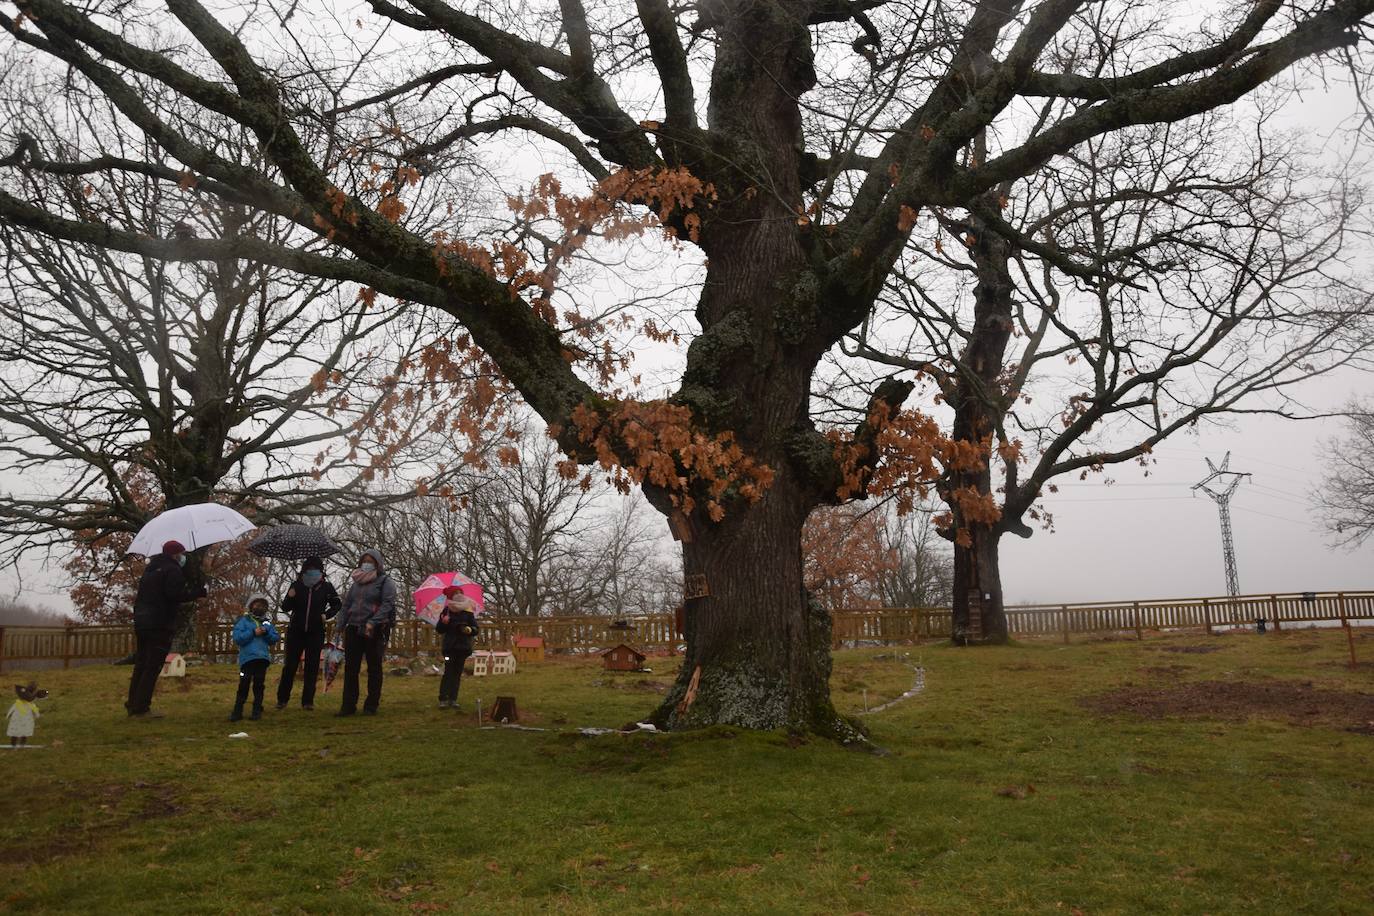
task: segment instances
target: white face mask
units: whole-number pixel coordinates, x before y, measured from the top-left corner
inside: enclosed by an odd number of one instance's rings
[[[375,564],[371,562],[365,562],[361,563],[359,568],[364,572],[374,572],[376,568]]]
[[[186,565],[187,559],[186,554],[182,553],[177,556],[177,561],[179,566],[183,567]]]

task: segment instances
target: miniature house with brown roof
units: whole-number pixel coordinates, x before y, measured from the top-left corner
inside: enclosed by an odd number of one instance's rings
[[[544,642],[541,637],[533,636],[522,636],[515,639],[512,651],[518,663],[522,664],[532,662],[544,661]]]
[[[634,671],[639,669],[643,666],[646,656],[624,643],[621,643],[602,653],[604,670],[619,671]]]

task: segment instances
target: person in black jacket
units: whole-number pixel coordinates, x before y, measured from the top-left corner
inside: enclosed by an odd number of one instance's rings
[[[325,641],[326,621],[334,618],[341,607],[341,600],[336,590],[323,576],[324,564],[320,557],[310,557],[304,561],[299,575],[282,600],[280,606],[289,616],[285,644],[285,655],[277,693],[277,710],[285,709],[290,700],[295,676],[303,653],[305,658],[302,690],[302,709],[312,710],[322,651]]]
[[[479,629],[473,611],[476,605],[455,586],[451,586],[444,591],[446,603],[436,624],[436,631],[443,636],[442,649],[445,665],[439,688],[439,708],[458,708],[457,698],[465,661],[472,653],[474,639]]]
[[[134,620],[136,643],[135,658],[126,705],[129,717],[160,718],[162,714],[151,711],[152,697],[175,633],[177,611],[180,605],[206,596],[207,590],[203,585],[188,589],[183,571],[186,560],[185,547],[174,539],[163,544],[162,553],[151,558],[140,580],[134,604]]]

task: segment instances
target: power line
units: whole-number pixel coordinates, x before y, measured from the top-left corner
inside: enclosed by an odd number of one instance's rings
[[[1066,503],[1105,502],[1117,502],[1142,501],[1157,502],[1163,500],[1185,500],[1189,497],[1119,496],[1121,497],[1107,496],[1103,497],[1089,497],[1062,499],[1053,498],[1048,501],[1050,505]]]
[[[1302,521],[1286,517],[1275,515],[1246,507],[1238,505],[1234,506],[1237,510],[1278,520],[1300,525],[1310,525],[1311,521]]]

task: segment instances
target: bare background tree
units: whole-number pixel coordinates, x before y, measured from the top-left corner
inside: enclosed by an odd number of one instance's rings
[[[518,452],[507,454],[505,461],[464,469],[463,494],[456,502],[424,496],[338,518],[331,526],[336,538],[354,548],[379,547],[397,580],[415,588],[430,573],[457,570],[483,584],[487,613],[505,616],[547,616],[552,614],[625,615],[670,612],[681,599],[680,564],[662,528],[650,529],[648,509],[639,493],[624,497],[594,480],[586,486],[561,472],[557,444],[530,424],[516,441]]]
[[[73,622],[73,618],[47,609],[35,607],[15,600],[9,597],[0,597],[0,626],[63,626]]]
[[[1325,444],[1324,476],[1320,487],[1311,496],[1336,544],[1354,547],[1364,542],[1374,531],[1374,414],[1367,404],[1353,403],[1348,406],[1346,434]]]
[[[451,344],[445,329],[410,311],[357,298],[335,282],[308,278],[257,262],[232,258],[180,265],[80,244],[53,245],[49,238],[12,224],[0,224],[4,284],[0,291],[0,460],[21,476],[23,491],[0,493],[0,559],[13,565],[30,552],[67,554],[74,547],[84,559],[66,568],[77,575],[78,605],[128,597],[111,579],[133,533],[162,509],[212,500],[228,504],[261,524],[333,516],[397,499],[370,486],[383,478],[440,489],[463,462],[450,445],[449,426],[465,423],[476,443],[494,437],[495,389],[479,359]],[[133,181],[107,189],[101,202],[79,176],[62,188],[72,206],[104,207],[151,236],[176,233],[277,238],[283,224],[274,217],[210,199],[191,211],[177,212],[153,182]],[[242,601],[243,568],[223,581],[222,616]],[[178,640],[181,648],[193,644],[193,615],[186,613]],[[119,579],[136,583],[143,561],[133,557]],[[188,574],[200,577],[204,551],[192,553]],[[471,394],[482,383],[486,397]]]
[[[1345,172],[1325,176],[1308,165],[1320,158],[1290,137],[1260,132],[1249,146],[1234,143],[1235,131],[1215,114],[1186,124],[1141,127],[1085,144],[1061,165],[1030,182],[1004,183],[980,213],[960,218],[938,212],[915,231],[919,239],[873,314],[850,338],[846,354],[931,381],[940,407],[952,410],[954,441],[981,454],[977,467],[949,470],[936,487],[949,508],[940,525],[956,550],[953,594],[956,640],[1006,640],[999,553],[1002,534],[1031,537],[1037,523],[1048,527],[1056,478],[1102,473],[1112,465],[1134,460],[1148,467],[1153,447],[1208,420],[1258,412],[1299,419],[1331,413],[1302,404],[1303,383],[1340,369],[1368,367],[1374,340],[1374,303],[1366,275],[1351,270],[1350,256],[1370,239],[1363,189]],[[960,499],[970,489],[994,501],[994,510]]]

